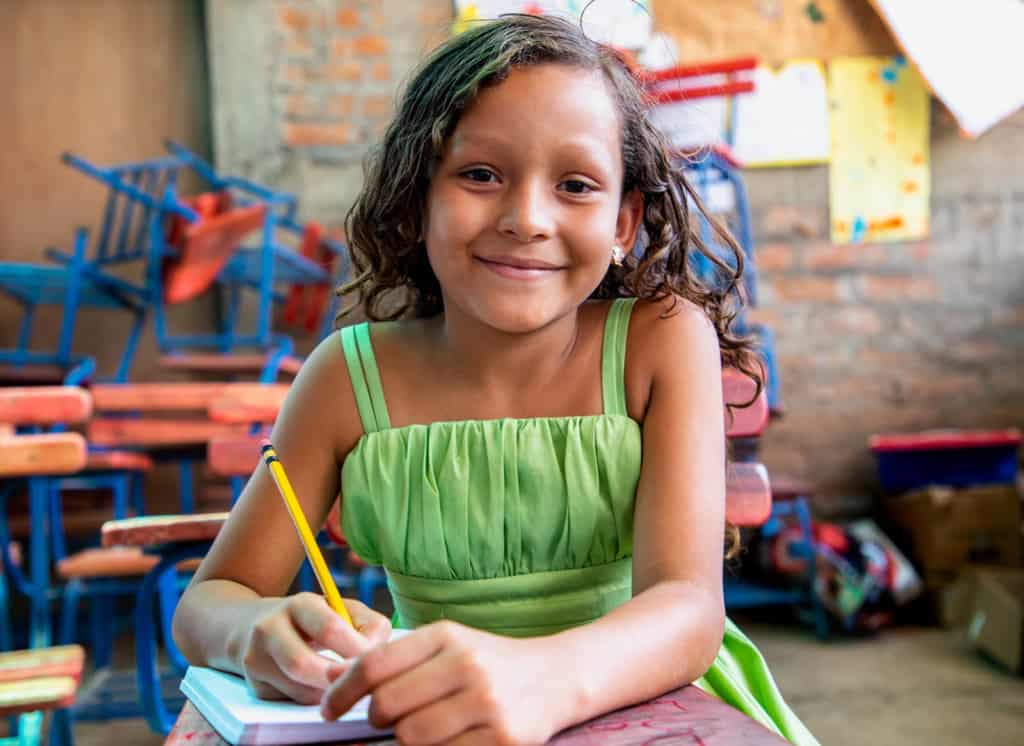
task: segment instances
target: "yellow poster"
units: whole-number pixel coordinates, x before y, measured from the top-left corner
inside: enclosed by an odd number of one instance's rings
[[[929,95],[920,74],[901,57],[855,57],[833,59],[829,67],[831,144],[830,197],[832,242],[841,244],[916,239],[928,236],[930,179],[929,156]]]

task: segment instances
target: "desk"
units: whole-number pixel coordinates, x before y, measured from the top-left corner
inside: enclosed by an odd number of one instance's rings
[[[634,744],[650,744],[656,742],[700,746],[782,746],[787,742],[733,708],[693,686],[687,686],[640,705],[611,713],[574,727],[556,736],[550,743],[560,746],[626,746]],[[225,746],[226,742],[220,738],[189,701],[182,710],[164,746]],[[395,744],[391,740],[376,743]]]

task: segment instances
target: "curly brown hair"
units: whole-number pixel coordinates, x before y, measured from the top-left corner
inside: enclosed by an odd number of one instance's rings
[[[738,369],[756,382],[759,395],[762,385],[761,368],[750,341],[733,331],[733,323],[745,297],[741,282],[745,256],[727,229],[709,214],[673,156],[669,143],[646,117],[648,103],[641,83],[619,53],[587,37],[577,25],[553,16],[505,15],[498,20],[482,23],[440,45],[420,66],[406,87],[396,114],[367,162],[364,188],[346,216],[346,231],[355,277],[337,291],[343,297],[355,292],[359,299],[340,313],[339,318],[361,305],[366,318],[377,321],[408,317],[427,317],[443,312],[440,285],[428,261],[421,228],[432,171],[460,117],[482,89],[502,82],[513,68],[555,63],[602,73],[620,112],[624,195],[636,190],[643,196],[643,212],[638,251],[631,252],[621,266],[612,265],[590,298],[634,297],[652,301],[683,298],[701,307],[716,328],[723,365]],[[699,218],[708,221],[720,250],[703,242],[692,224]],[[695,254],[701,254],[713,268],[713,282],[703,282],[694,270]],[[736,547],[736,532],[730,528],[727,545]],[[691,215],[691,203],[700,214]]]

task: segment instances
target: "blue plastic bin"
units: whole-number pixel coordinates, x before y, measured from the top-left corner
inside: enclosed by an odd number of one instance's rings
[[[1022,434],[1016,429],[989,431],[939,430],[905,434],[883,434],[870,437],[869,446],[876,456],[880,484],[885,493],[897,493],[931,485],[946,485],[959,488],[977,485],[1016,482],[1018,470],[1018,453]]]

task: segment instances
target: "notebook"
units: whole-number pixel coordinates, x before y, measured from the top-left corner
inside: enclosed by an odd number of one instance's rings
[[[385,737],[391,735],[391,729],[375,729],[368,721],[369,696],[362,699],[347,713],[335,721],[324,721],[320,714],[318,705],[305,706],[290,702],[260,700],[250,691],[242,677],[209,668],[192,666],[187,671],[181,685],[181,690],[217,733],[230,744],[295,744]],[[403,635],[405,630],[393,630],[391,640]]]

